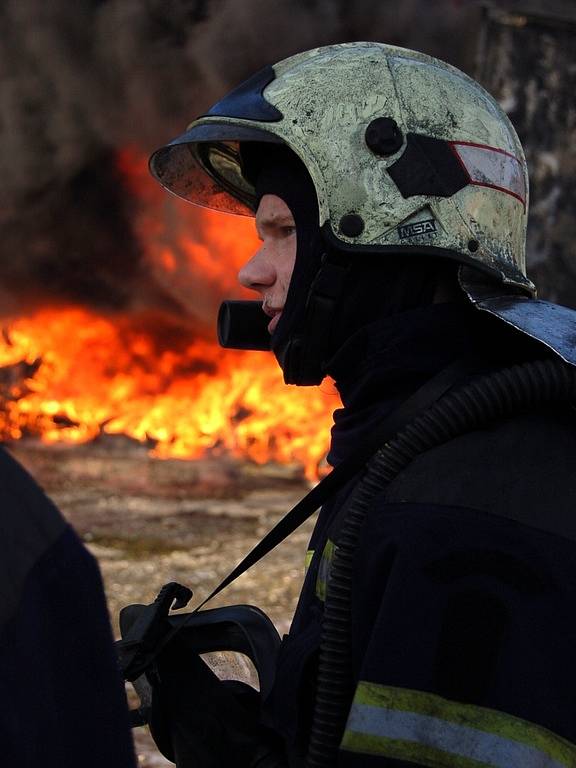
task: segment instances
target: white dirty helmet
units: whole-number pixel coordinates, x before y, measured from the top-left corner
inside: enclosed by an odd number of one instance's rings
[[[355,251],[416,252],[449,257],[470,264],[530,296],[535,291],[525,272],[525,238],[528,198],[528,178],[523,150],[512,124],[497,103],[479,84],[455,68],[432,57],[385,44],[366,42],[327,46],[295,55],[257,73],[190,125],[186,133],[152,155],[151,172],[168,190],[191,202],[234,213],[253,214],[255,191],[243,174],[239,142],[279,142],[288,146],[303,162],[316,188],[321,226],[326,236]]]
[[[231,213],[253,215],[256,202],[255,191],[244,166],[242,152],[248,142],[284,144],[301,160],[313,182],[318,200],[320,230],[325,241],[352,258],[361,252],[400,255],[418,254],[445,257],[461,263],[458,280],[473,304],[549,347],[564,360],[576,365],[576,312],[532,297],[536,291],[525,270],[525,242],[528,202],[528,181],[525,157],[515,130],[498,104],[479,84],[455,68],[428,55],[380,43],[360,42],[318,48],[290,57],[255,74],[191,124],[186,132],[151,156],[150,171],[166,189],[189,201]]]

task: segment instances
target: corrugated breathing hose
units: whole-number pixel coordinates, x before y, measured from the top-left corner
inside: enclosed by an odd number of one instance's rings
[[[388,484],[419,455],[458,436],[500,419],[510,417],[547,403],[565,401],[576,397],[576,369],[555,358],[518,365],[477,378],[461,388],[445,395],[424,413],[416,418],[375,454],[367,465],[366,472],[351,500],[338,539],[331,567],[326,597],[321,637],[315,706],[307,762],[308,768],[334,768],[354,691],[352,668],[350,623],[354,556],[366,513],[375,496],[383,492]]]

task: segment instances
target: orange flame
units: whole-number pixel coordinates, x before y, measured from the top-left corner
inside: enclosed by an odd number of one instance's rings
[[[340,404],[334,390],[286,387],[275,359],[268,353],[227,351],[218,347],[212,327],[218,302],[235,288],[235,272],[257,245],[252,221],[196,209],[169,198],[149,182],[142,163],[128,151],[120,157],[120,167],[131,190],[138,195],[142,210],[137,226],[155,276],[186,309],[196,333],[190,333],[190,319],[177,320],[147,309],[106,316],[81,307],[45,308],[9,324],[0,343],[0,372],[19,370],[20,376],[1,376],[0,391],[5,403],[0,416],[0,438],[17,439],[27,434],[39,435],[44,442],[87,442],[101,433],[128,435],[140,441],[153,443],[153,454],[160,457],[198,458],[207,452],[228,452],[261,463],[272,461],[301,463],[309,479],[317,477],[319,464],[325,456],[332,409]]]

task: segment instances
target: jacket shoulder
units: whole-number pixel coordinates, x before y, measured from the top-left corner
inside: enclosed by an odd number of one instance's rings
[[[66,529],[66,522],[58,510],[25,469],[4,450],[0,448],[0,584],[4,585],[0,592],[0,627],[9,618],[16,609],[28,575],[38,560],[43,556]]]
[[[418,456],[389,486],[384,496],[387,503],[407,502],[467,507],[504,517],[576,540],[576,424],[571,408],[565,407],[523,415],[469,432]]]

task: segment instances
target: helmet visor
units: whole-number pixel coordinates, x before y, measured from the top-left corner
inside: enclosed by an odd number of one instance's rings
[[[240,144],[244,141],[274,143],[282,143],[278,138],[265,131],[251,127],[210,121],[212,122],[192,126],[187,132],[153,154],[150,160],[150,170],[153,176],[169,191],[181,198],[198,205],[233,214],[254,216],[256,197],[254,188],[244,176]]]

